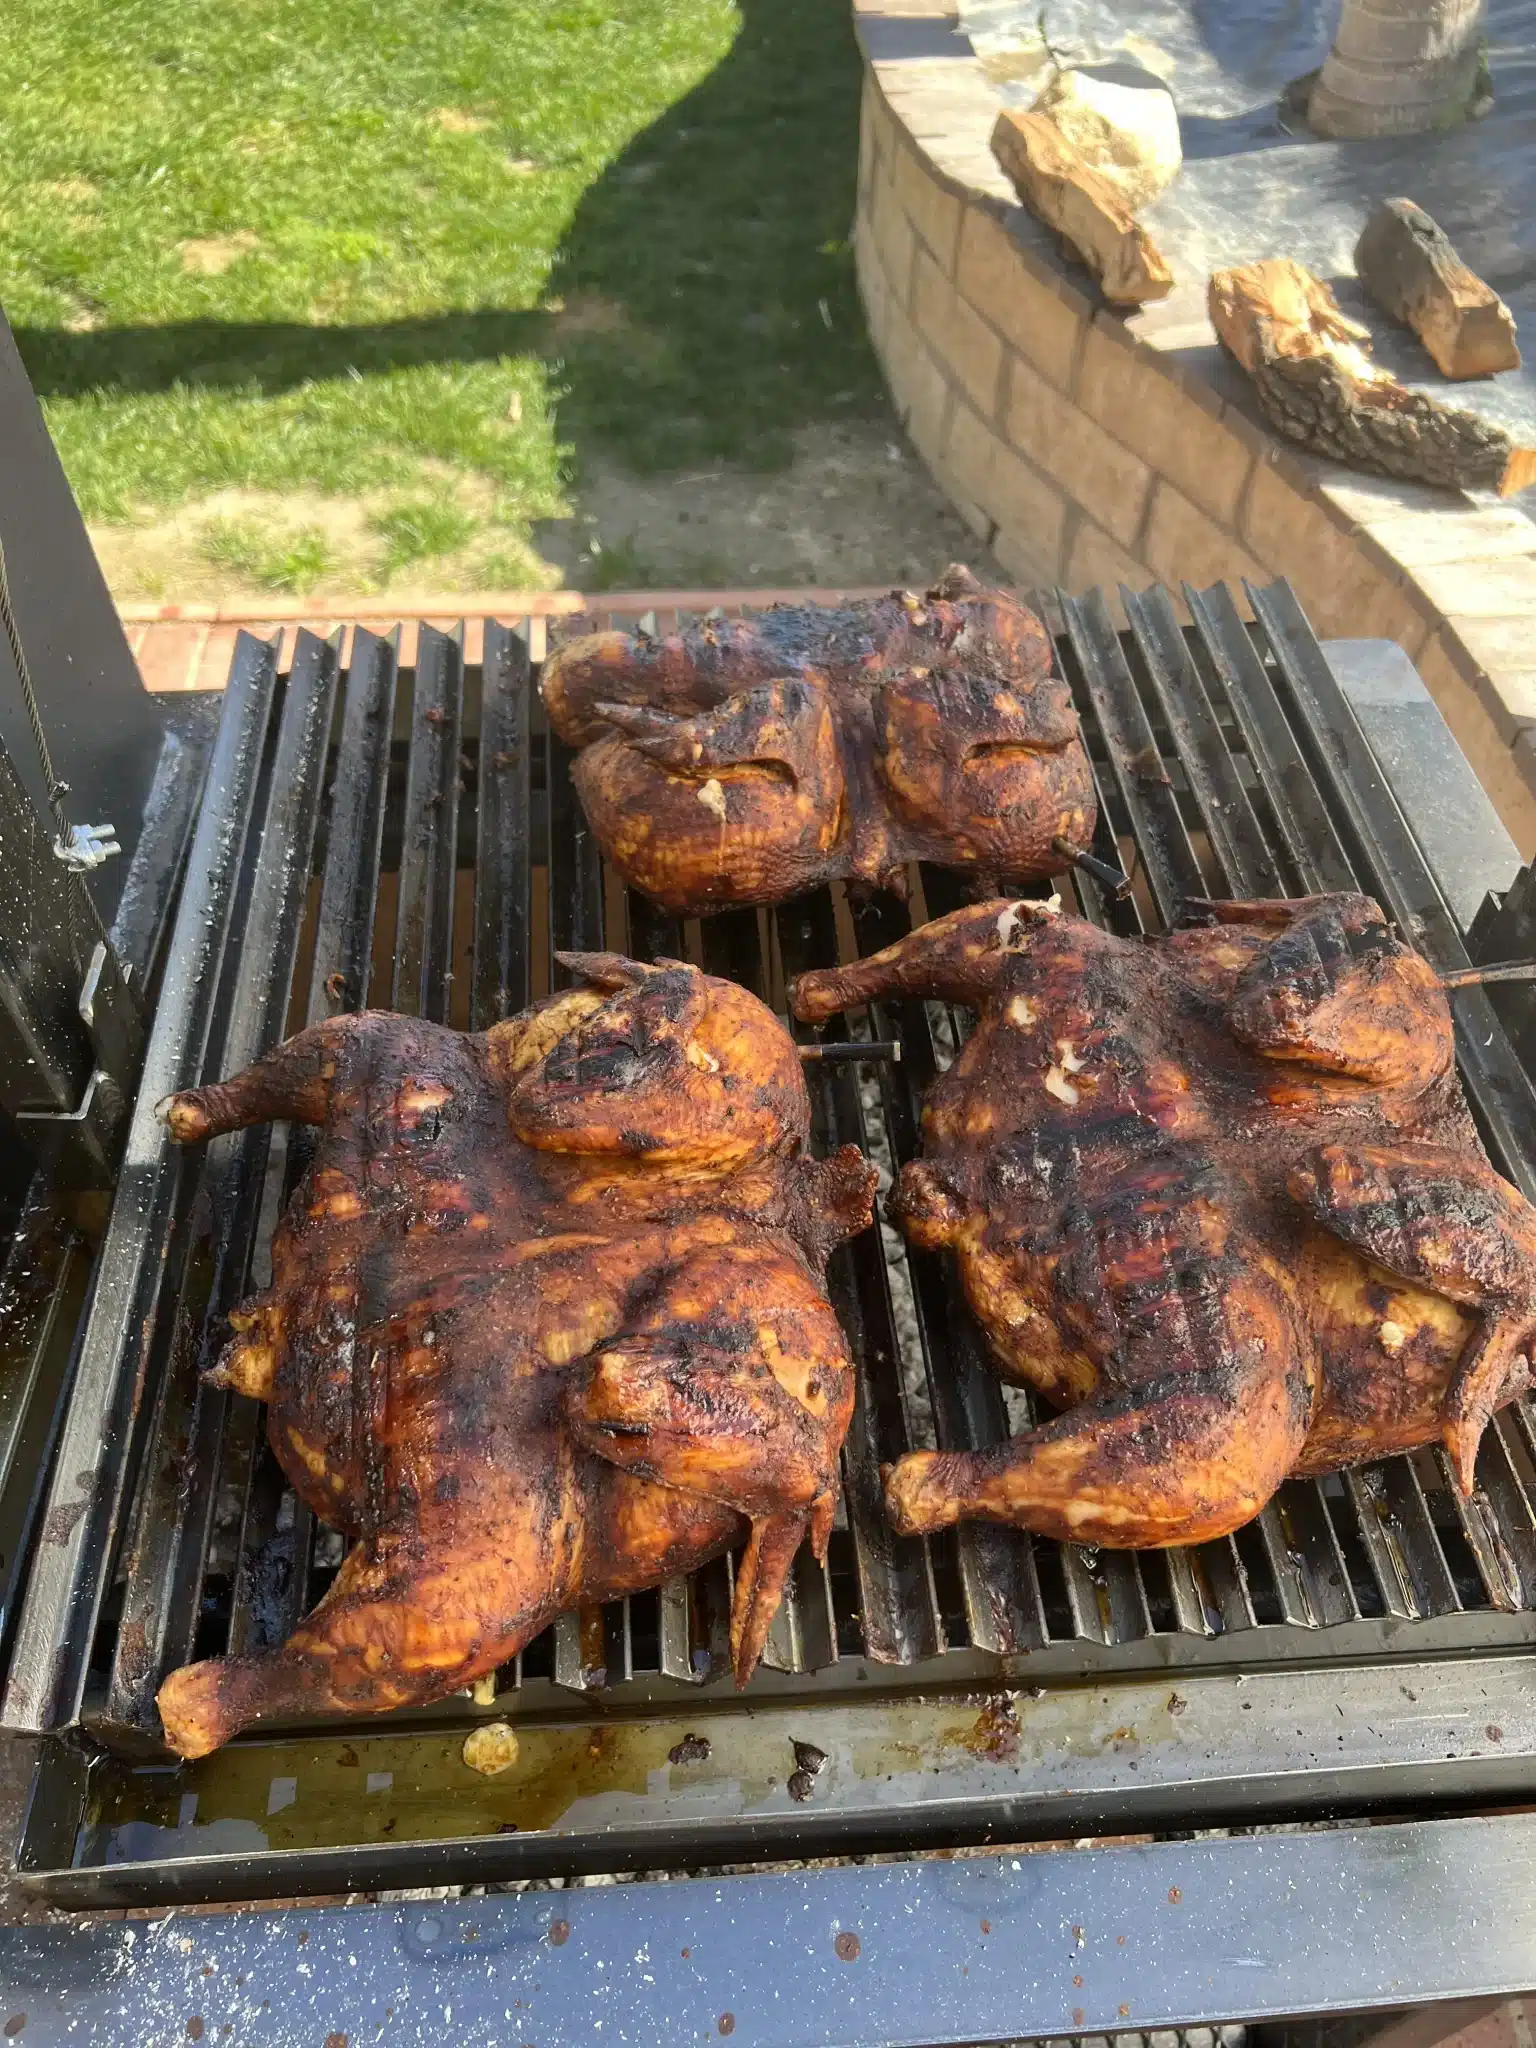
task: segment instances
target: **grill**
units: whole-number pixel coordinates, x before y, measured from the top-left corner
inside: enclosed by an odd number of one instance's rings
[[[302,1132],[251,1130],[187,1155],[166,1148],[151,1108],[162,1093],[239,1068],[288,1029],[367,1002],[479,1029],[548,990],[560,948],[681,956],[744,983],[782,1012],[785,980],[806,967],[875,950],[964,899],[956,876],[922,868],[908,906],[835,888],[778,909],[667,919],[605,872],[536,697],[540,622],[486,626],[482,660],[465,662],[463,636],[421,627],[413,664],[361,627],[343,645],[300,632],[285,678],[273,644],[240,641],[186,864],[116,1199],[99,1253],[0,1717],[39,1746],[18,1871],[45,1896],[72,1905],[340,1891],[1025,1838],[1501,1799],[1536,1783],[1536,1714],[1519,1660],[1536,1614],[1536,1417],[1519,1402],[1487,1431],[1473,1500],[1461,1501],[1439,1449],[1284,1490],[1257,1523],[1219,1544],[1139,1555],[1085,1550],[983,1525],[898,1540],[879,1509],[879,1467],[911,1447],[981,1447],[1032,1422],[1030,1399],[994,1379],[947,1268],[879,1227],[835,1256],[830,1287],[857,1357],[858,1400],[844,1458],[845,1500],[824,1569],[803,1552],[758,1676],[738,1699],[724,1668],[731,1560],[614,1605],[566,1616],[496,1675],[493,1694],[368,1723],[266,1726],[201,1764],[169,1765],[157,1742],[154,1690],[176,1663],[281,1640],[335,1575],[342,1542],[293,1499],[249,1399],[199,1385],[235,1302],[266,1279],[270,1233],[305,1158]],[[1532,951],[1536,906],[1530,874],[1459,927],[1295,598],[1283,583],[1247,595],[1185,589],[1187,628],[1166,592],[1121,593],[1129,630],[1117,631],[1104,596],[1036,595],[1084,719],[1101,800],[1095,854],[1134,877],[1123,900],[1076,871],[1058,883],[1068,907],[1125,933],[1162,928],[1187,896],[1289,895],[1364,886],[1441,970]],[[826,1035],[900,1040],[901,1060],[809,1067],[818,1148],[855,1142],[889,1175],[916,1151],[921,1092],[964,1038],[965,1014],[909,1002],[850,1015]],[[1523,990],[1464,988],[1453,995],[1463,1078],[1492,1159],[1536,1199],[1536,1028]],[[519,1768],[487,1781],[461,1764],[463,1734],[488,1715],[519,1727]],[[788,1788],[799,1741],[831,1760],[802,1799]],[[707,1758],[668,1760],[688,1733],[707,1737]]]

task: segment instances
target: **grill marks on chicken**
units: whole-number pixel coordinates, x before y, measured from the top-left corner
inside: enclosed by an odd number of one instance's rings
[[[816,1021],[879,996],[939,997],[975,1005],[979,1027],[927,1098],[923,1156],[902,1170],[892,1212],[915,1244],[951,1248],[1000,1373],[1034,1388],[1063,1413],[1036,1429],[985,1452],[910,1454],[887,1473],[887,1506],[908,1533],[975,1517],[1011,1522],[1060,1539],[1129,1547],[1193,1543],[1229,1532],[1254,1516],[1283,1481],[1443,1440],[1467,1492],[1481,1433],[1494,1409],[1525,1388],[1536,1327],[1536,1212],[1486,1164],[1454,1070],[1450,1009],[1432,969],[1394,936],[1369,898],[1342,895],[1291,902],[1207,904],[1203,927],[1132,941],[1026,903],[988,902],[935,922],[857,966],[803,975],[792,995],[798,1015]]]
[[[272,1447],[301,1498],[353,1542],[332,1589],[283,1646],[173,1671],[158,1694],[167,1740],[184,1757],[205,1754],[255,1719],[304,1713],[373,1711],[440,1698],[504,1662],[562,1610],[652,1586],[746,1539],[730,1629],[737,1681],[754,1669],[801,1538],[825,1553],[853,1392],[847,1352],[821,1283],[828,1250],[868,1222],[875,1174],[851,1147],[822,1163],[808,1158],[809,1107],[795,1046],[776,1019],[747,992],[674,962],[648,967],[604,954],[563,956],[581,984],[476,1037],[382,1012],[342,1017],[304,1032],[234,1079],[170,1098],[163,1113],[183,1143],[278,1117],[322,1126],[313,1162],[273,1240],[273,1288],[233,1316],[234,1337],[212,1376],[268,1404]]]
[[[1052,673],[1051,641],[1036,616],[957,566],[920,599],[908,592],[842,607],[774,606],[753,621],[710,619],[673,637],[609,631],[570,639],[545,661],[540,685],[554,730],[581,751],[572,773],[603,852],[630,883],[675,913],[774,902],[839,876],[905,892],[905,863],[918,858],[1020,881],[1061,868],[1053,837],[1088,844],[1097,814],[1089,765],[1066,684]]]

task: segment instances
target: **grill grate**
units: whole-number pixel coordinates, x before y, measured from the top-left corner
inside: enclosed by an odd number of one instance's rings
[[[357,630],[345,669],[336,646],[301,633],[286,685],[277,687],[272,650],[242,643],[225,724],[239,741],[223,856],[230,941],[209,957],[204,1078],[235,1069],[288,1029],[366,1000],[480,1029],[548,988],[556,950],[600,947],[691,958],[782,1007],[785,980],[805,967],[876,949],[963,900],[956,876],[922,869],[911,905],[826,890],[784,907],[684,922],[659,913],[605,872],[531,684],[532,626],[487,626],[482,663],[465,665],[460,638],[422,627],[414,667],[399,665],[396,642]],[[857,1402],[844,1460],[845,1498],[825,1568],[801,1554],[755,1690],[808,1697],[1025,1675],[1482,1649],[1527,1641],[1536,1597],[1536,1429],[1523,1402],[1489,1429],[1472,1502],[1460,1501],[1438,1449],[1320,1481],[1293,1481],[1249,1530],[1191,1551],[1099,1553],[984,1524],[898,1539],[880,1512],[879,1468],[912,1446],[980,1447],[1033,1420],[1030,1399],[993,1377],[946,1265],[880,1228],[836,1255],[830,1284],[857,1358]],[[76,1444],[100,1443],[103,1412],[116,1418],[84,1510],[53,1528],[20,1625],[3,1720],[14,1729],[84,1725],[110,1751],[142,1753],[156,1726],[152,1696],[166,1669],[191,1657],[280,1641],[331,1582],[342,1545],[296,1502],[268,1448],[257,1404],[198,1384],[235,1301],[266,1278],[271,1229],[304,1161],[304,1134],[256,1129],[154,1168],[158,1224],[123,1250],[115,1218],[103,1259],[137,1315],[91,1337],[54,1482],[54,1506],[73,1507]],[[1095,852],[1135,873],[1132,897],[1117,903],[1076,873],[1059,884],[1070,906],[1125,933],[1161,928],[1187,895],[1265,895],[1365,886],[1441,968],[1467,963],[1467,951],[1292,596],[1282,585],[1253,595],[1251,624],[1224,588],[1185,593],[1194,626],[1182,629],[1167,593],[1124,594],[1130,632],[1116,633],[1102,595],[1040,599],[1085,723],[1102,805]],[[558,1622],[497,1677],[498,1712],[534,1712],[578,1691],[621,1705],[726,1698],[727,1558],[684,1581]],[[860,1144],[891,1174],[917,1150],[920,1095],[964,1037],[964,1013],[911,1001],[851,1016],[831,1034],[901,1038],[900,1064],[810,1068],[818,1145]],[[1484,991],[1454,996],[1467,1089],[1499,1170],[1535,1194],[1536,1097]],[[431,1727],[481,1711],[460,1698],[413,1719]],[[1509,949],[1508,919],[1478,932],[1484,955]],[[1512,1020],[1522,996],[1502,990],[1495,1001]]]

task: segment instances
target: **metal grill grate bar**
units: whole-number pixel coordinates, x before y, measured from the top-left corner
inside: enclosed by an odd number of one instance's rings
[[[546,731],[546,854],[552,987],[565,987],[571,978],[552,956],[559,951],[597,950],[603,946],[603,886],[599,850],[575,795],[570,773],[575,754],[557,736]],[[554,1671],[556,1684],[579,1692],[629,1676],[628,1652],[631,1639],[627,1601],[619,1601],[607,1611],[589,1607],[561,1617],[554,1627]],[[617,1652],[616,1668],[610,1671],[610,1655]]]
[[[362,1009],[368,1000],[372,938],[380,874],[397,678],[397,635],[383,640],[361,628],[355,632],[338,747],[328,799],[328,827],[313,959],[303,1022],[316,1023],[337,1011]]]
[[[429,626],[420,627],[413,689],[412,728],[401,854],[391,1008],[440,1023],[449,1020],[460,765],[463,671],[461,644]]]
[[[1225,584],[1200,593],[1186,583],[1182,591],[1226,705],[1232,715],[1269,806],[1268,815],[1304,892],[1348,890],[1356,880],[1328,809],[1324,805],[1283,712],[1266,668]]]
[[[1165,925],[1175,921],[1185,898],[1205,894],[1207,885],[1166,772],[1163,756],[1139,697],[1102,593],[1095,590],[1079,601],[1059,595],[1067,640],[1107,757],[1114,788],[1126,816],[1159,918]]]
[[[474,918],[471,954],[470,1029],[480,1032],[525,1008],[531,999],[532,865],[532,740],[530,720],[531,678],[527,636],[490,620],[484,628],[476,767]],[[494,1689],[497,1693],[519,1690],[523,1678],[521,1653],[496,1673]]]
[[[1290,884],[1264,838],[1257,815],[1224,738],[1215,709],[1165,591],[1156,588],[1139,599],[1126,593],[1127,612],[1152,690],[1190,784],[1192,796],[1210,844],[1220,886],[1232,897],[1261,897],[1288,893]],[[1316,1616],[1281,1526],[1276,1504],[1264,1509],[1254,1526],[1257,1549],[1278,1604],[1278,1618],[1293,1625],[1314,1625]],[[1203,636],[1193,644],[1202,648],[1214,684],[1218,668]]]
[[[1058,593],[1067,632],[1122,802],[1139,810],[1144,824],[1136,836],[1146,882],[1162,928],[1177,922],[1186,900],[1208,894],[1214,885],[1206,879],[1147,711],[1100,592],[1079,603]],[[1186,1612],[1198,1604],[1205,1617],[1218,1612],[1225,1629],[1253,1626],[1255,1614],[1244,1564],[1234,1539],[1227,1537],[1173,1567],[1195,1573],[1195,1601],[1185,1601]],[[1149,674],[1159,666],[1159,649],[1142,641],[1148,618],[1146,606],[1122,589],[1138,653]],[[1182,722],[1185,734],[1192,737],[1197,707],[1191,706]],[[1214,850],[1216,837],[1203,814],[1200,821]],[[1175,757],[1189,777],[1191,765],[1181,750]],[[1233,893],[1224,878],[1213,887]],[[1193,793],[1197,801],[1201,784],[1195,782]],[[1205,706],[1205,724],[1213,723]]]
[[[710,1654],[698,1631],[699,1609],[686,1576],[667,1581],[658,1591],[658,1667],[663,1675],[688,1683],[701,1682],[709,1670]],[[663,913],[636,892],[629,891],[625,902],[627,937],[625,948],[632,957],[648,960],[686,957],[682,921]]]
[[[200,1079],[213,1023],[214,996],[276,681],[275,650],[242,634],[237,646],[141,1079],[120,1180],[102,1250],[50,1491],[49,1520],[29,1581],[6,1687],[3,1720],[13,1730],[42,1730],[76,1720],[116,1546],[125,1482],[133,1471],[153,1389],[149,1353],[166,1274],[173,1270],[187,1174],[153,1115],[156,1097]]]
[[[530,999],[531,863],[531,807],[530,668],[526,638],[491,621],[485,626],[478,761],[475,917],[470,1023],[480,1031],[524,1008]]]
[[[213,1141],[191,1167],[214,1223],[207,1249],[193,1240],[182,1280],[166,1376],[135,1510],[125,1571],[126,1591],[106,1695],[105,1720],[123,1726],[153,1723],[153,1695],[165,1670],[192,1657],[232,1409],[239,1409],[238,1435],[253,1438],[256,1404],[202,1379],[226,1339],[228,1314],[246,1295],[271,1131],[263,1125]],[[248,895],[236,904],[248,963],[233,992],[219,1063],[226,1072],[246,1067],[280,1037],[289,999],[319,805],[323,755],[331,727],[338,649],[301,633],[282,703],[258,850]]]
[[[935,1254],[908,1247],[906,1262],[937,1448],[948,1451],[981,1448],[1010,1433],[1001,1384],[989,1368],[951,1267]],[[936,1566],[948,1565],[958,1581],[970,1644],[1003,1656],[1041,1646],[1050,1636],[1033,1542],[1022,1532],[987,1523],[965,1523],[930,1544]],[[898,1167],[915,1154],[922,1093],[939,1067],[928,1007],[916,1002],[903,1008],[910,1023],[899,1076],[891,1077],[889,1087],[906,1095],[899,1133],[889,1133]],[[958,903],[954,877],[925,867],[921,876],[929,916],[942,915]],[[889,923],[880,923],[881,910],[873,906],[863,915],[870,944],[861,941],[860,950],[876,950],[910,928],[910,920],[893,911]]]
[[[344,685],[341,724],[326,806],[325,839],[313,948],[302,1015],[304,1025],[366,1006],[383,843],[397,676],[397,644],[358,628]],[[231,1606],[229,1649],[236,1653],[284,1641],[308,1607],[315,1531],[313,1514],[292,1492],[264,1436],[253,1424],[253,1454]],[[269,1187],[265,1222],[268,1240],[282,1196],[296,1184],[313,1144],[307,1132],[295,1128],[284,1132],[284,1171]]]
[[[1304,893],[1349,889],[1355,880],[1328,813],[1320,803],[1263,664],[1225,586],[1201,593],[1186,584],[1183,591],[1219,692],[1241,735],[1299,889]],[[1274,1510],[1263,1518],[1262,1537],[1276,1576],[1289,1585],[1290,1597],[1318,1624],[1353,1619],[1360,1612],[1339,1540],[1318,1481],[1291,1481],[1283,1490]],[[1398,1582],[1388,1550],[1375,1542],[1378,1526],[1372,1513],[1367,1547],[1395,1592]],[[1246,813],[1257,831],[1257,820],[1249,804]]]
[[[1166,592],[1156,588],[1139,597],[1125,592],[1127,613],[1153,697],[1189,783],[1191,795],[1227,893],[1237,898],[1284,895],[1287,882],[1264,840],[1259,823]]]
[[[837,1644],[826,1571],[802,1545],[781,1608],[770,1629],[763,1659],[769,1668],[793,1673],[823,1668],[836,1660]],[[755,917],[730,912],[711,920],[700,936],[702,963],[708,972],[723,973],[745,969],[740,978],[766,992],[772,983],[767,964],[761,957]],[[799,946],[808,939],[822,959],[836,958],[836,935],[830,898],[820,892],[804,906],[792,906],[767,920],[777,942],[782,975],[787,979],[799,970]]]
[[[883,1512],[881,1467],[903,1453],[912,1443],[903,1404],[904,1353],[893,1299],[891,1253],[877,1231],[838,1252],[828,1271],[835,1305],[851,1333],[857,1384],[856,1405],[843,1460],[846,1511],[850,1525],[866,1654],[879,1662],[910,1663],[938,1654],[946,1646],[931,1553],[926,1538],[902,1538],[893,1531]],[[878,1126],[890,1170],[917,1150],[911,1075],[896,1080],[884,1065],[875,1079],[880,1112],[870,1114],[863,1081],[851,1071],[811,1070],[819,1149],[850,1142],[869,1152]],[[851,906],[858,951],[876,951],[905,928],[905,920],[883,905]],[[920,1004],[902,1005],[904,1060],[909,1059],[925,1025]],[[878,1008],[871,1013],[870,1036],[889,1035],[891,1015]],[[816,1033],[797,1026],[798,1036],[813,1038]]]
[[[1494,1603],[1513,1611],[1529,1608],[1536,1599],[1536,1516],[1517,1456],[1514,1419],[1504,1414],[1495,1418],[1486,1435],[1477,1470],[1478,1488],[1469,1507],[1480,1536],[1479,1567],[1486,1576],[1496,1568],[1507,1599]]]

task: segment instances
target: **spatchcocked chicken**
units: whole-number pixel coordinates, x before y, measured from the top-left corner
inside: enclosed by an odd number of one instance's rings
[[[1052,672],[1052,645],[1042,624],[1026,607],[955,566],[923,597],[904,592],[841,607],[775,606],[751,621],[710,618],[673,637],[614,631],[572,637],[544,662],[541,688],[552,726],[580,752],[573,773],[584,808],[606,857],[633,886],[675,913],[777,901],[841,876],[905,893],[905,865],[915,858],[974,871],[1001,886],[1063,870],[1056,837],[1086,848],[1096,820],[1092,775],[1066,684]]]
[[[305,1031],[232,1080],[169,1098],[162,1111],[174,1137],[188,1144],[271,1118],[321,1126],[315,1157],[274,1239],[272,1289],[234,1315],[235,1338],[213,1371],[218,1381],[269,1403],[270,1442],[301,1499],[353,1542],[330,1592],[281,1647],[189,1665],[168,1676],[157,1697],[168,1743],[184,1756],[203,1755],[261,1716],[379,1710],[436,1699],[497,1668],[561,1611],[655,1585],[745,1540],[730,1626],[737,1681],[753,1671],[801,1538],[824,1551],[835,1508],[838,1454],[854,1401],[846,1346],[821,1284],[828,1250],[868,1222],[875,1174],[851,1147],[823,1162],[808,1157],[809,1107],[799,1059],[783,1026],[748,992],[681,964],[563,955],[579,984],[476,1037],[383,1012],[344,1016]]]
[[[968,1516],[1013,1523],[1059,1539],[1125,1547],[1187,1544],[1225,1534],[1254,1516],[1283,1481],[1443,1440],[1465,1491],[1488,1417],[1526,1385],[1536,1324],[1536,1212],[1486,1164],[1455,1073],[1449,1003],[1430,965],[1396,938],[1370,899],[1343,895],[1292,902],[1210,903],[1205,925],[1146,940],[1120,938],[1031,902],[988,902],[943,918],[857,966],[803,975],[792,1000],[813,1021],[880,996],[943,997],[977,1006],[979,1027],[928,1095],[922,1157],[903,1168],[891,1206],[915,1245],[951,1248],[999,1370],[1066,1412],[1011,1441],[973,1453],[913,1452],[887,1472],[887,1507],[901,1531],[929,1531]]]

